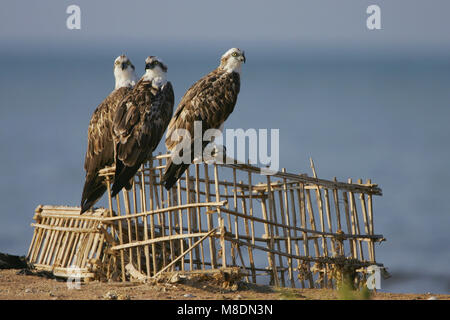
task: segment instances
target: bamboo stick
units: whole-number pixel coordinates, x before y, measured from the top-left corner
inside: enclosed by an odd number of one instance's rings
[[[341,190],[357,192],[363,192],[367,194],[378,195],[382,195],[381,189],[380,189],[375,185],[363,186],[355,184],[349,184],[340,182],[332,181],[310,177],[304,175],[300,175],[288,173],[277,172],[271,176],[281,178],[285,177],[287,179],[300,182],[304,184],[320,185],[324,187],[331,188],[336,188]],[[260,173],[261,168],[254,166],[246,164],[226,164],[221,165],[225,167],[234,168],[255,173]]]
[[[316,227],[314,214],[310,192],[309,190],[305,190],[306,197],[307,211],[309,215],[310,228],[315,232],[316,231],[317,231]],[[317,239],[314,239],[313,242],[316,256],[321,256],[319,248],[318,241]]]
[[[238,244],[232,242],[232,246],[234,244],[236,246],[239,258],[240,258],[241,264],[244,269],[249,269],[246,266],[245,261],[244,261],[240,247]],[[248,275],[247,274],[245,277],[247,284],[249,281]]]
[[[226,257],[226,248],[224,234],[225,236],[225,225],[224,220],[222,217],[220,207],[216,207],[218,218],[220,225],[220,227],[219,225],[221,235],[220,239],[221,247],[221,252],[222,264],[225,268],[227,266]],[[218,182],[219,182],[217,163],[214,163],[213,167],[214,167],[215,192],[216,203],[220,201],[220,191]]]
[[[71,232],[67,244],[67,248],[65,251],[65,253],[62,259],[61,265],[64,267],[68,266],[70,262],[70,253],[73,248],[74,245],[73,245],[77,233],[73,232]],[[76,228],[81,221],[83,221],[84,220],[73,219],[72,217],[70,226]]]
[[[373,214],[373,210],[372,195],[369,194],[367,195],[368,199],[368,203],[367,201],[368,209],[369,229],[369,234],[372,235],[374,234],[374,227]],[[372,240],[371,244],[372,252],[372,257],[374,263],[376,261],[375,254],[374,244]],[[367,180],[368,183],[371,183],[371,179]]]
[[[67,265],[70,269],[77,266],[77,252],[80,244],[80,233],[75,232],[72,245],[70,247],[67,263]],[[86,220],[78,220],[78,226],[82,228],[86,225],[85,224]]]
[[[38,228],[37,236],[35,244],[35,251],[34,249],[31,256],[31,260],[33,263],[37,263],[38,261],[39,254],[42,248],[42,245],[44,237],[46,233],[42,228]],[[40,222],[45,225],[50,218],[44,217],[43,218],[41,214],[39,214],[39,220],[37,218],[36,221],[42,221]]]
[[[165,203],[164,196],[164,192],[165,194],[164,188],[162,184],[160,184],[159,187],[159,192],[160,204],[158,198],[158,197],[155,189],[155,198],[157,199],[159,208],[163,208]],[[166,226],[166,221],[165,216],[166,216],[166,212],[161,212],[157,215],[158,219],[158,224],[161,226]],[[166,249],[166,244],[162,242],[163,262],[164,267],[170,259],[167,259],[166,254],[167,250]],[[174,254],[173,250],[174,250],[172,241],[171,243],[170,241],[169,246],[169,247],[171,258],[173,258]],[[159,169],[159,181],[162,181],[163,176],[162,169]],[[158,160],[159,166],[163,167],[162,164],[162,160],[160,157]],[[161,231],[161,236],[165,236],[165,229],[164,227]],[[170,212],[167,212],[168,217],[172,214]],[[156,185],[154,185],[154,188],[157,189]],[[183,269],[184,268],[184,264],[182,264]],[[151,217],[152,220],[155,217]],[[161,155],[160,152],[159,155]],[[156,175],[156,170],[155,173]]]
[[[167,235],[163,237],[159,237],[152,239],[144,240],[137,242],[128,243],[116,245],[112,247],[111,246],[111,250],[115,250],[115,251],[132,248],[134,247],[147,245],[167,242],[177,240],[190,239],[188,238],[200,237],[204,236],[208,234],[208,232],[201,232],[199,233],[185,234],[181,234]]]
[[[87,257],[88,261],[87,261],[88,263],[90,259],[95,257],[95,254],[97,250],[99,238],[101,235],[98,231],[97,227],[99,223],[94,222],[93,221],[92,226],[95,230],[91,235],[91,241],[88,247],[87,253]]]
[[[188,197],[189,201],[187,204],[194,203],[195,203],[195,191],[194,182],[191,178],[189,181],[189,188],[190,192]],[[198,223],[196,212],[192,209],[188,209],[190,210],[190,214],[192,218],[192,225],[193,231],[192,229],[191,232],[195,232],[193,230],[200,230]],[[195,259],[197,262],[196,268],[197,270],[201,269],[201,263],[199,262],[201,258],[200,253],[200,246],[197,246],[194,251],[195,253]],[[197,238],[193,238],[193,241],[197,241],[199,239]]]
[[[179,234],[182,234],[183,232],[183,224],[184,226],[183,219],[183,210],[181,209],[178,210],[179,216]],[[180,185],[181,183],[178,179],[177,184],[177,194],[178,204],[181,204],[182,202]],[[181,258],[181,270],[184,271],[185,269],[185,261],[184,254]],[[180,244],[181,252],[185,251],[184,250],[184,241],[180,240]],[[166,264],[167,263],[164,263],[164,267]]]
[[[248,241],[254,241],[254,235],[251,234],[250,231],[248,223],[249,218],[248,220],[247,216],[249,215],[247,211],[247,206],[245,201],[244,198],[241,198],[241,202],[242,212],[245,218],[244,219],[244,227]],[[254,268],[255,266],[254,257],[252,247],[249,246],[247,247],[248,251],[248,255],[250,264],[250,268]],[[256,276],[252,271],[252,281],[256,281]],[[244,191],[241,189],[238,190],[244,195]],[[243,236],[237,234],[237,238],[241,237]]]
[[[352,231],[354,230],[353,226],[350,221],[349,203],[347,193],[343,191],[343,197],[345,214],[347,227],[347,230],[349,234],[356,234]],[[356,240],[352,239],[349,243],[350,243],[350,250],[354,259],[357,259],[357,247]]]
[[[134,216],[137,212],[137,203],[136,184],[135,179],[133,179],[132,186],[132,196],[133,210]],[[136,247],[137,265],[138,269],[136,269],[140,272],[142,272],[141,258],[141,249],[140,247]],[[139,222],[139,218],[135,216],[134,223],[134,228],[136,231],[135,241],[140,241],[139,236],[138,228]]]
[[[237,193],[238,191],[238,187],[236,174],[236,170],[237,169],[233,168],[233,180],[232,184],[233,188],[232,187],[233,195],[233,200],[234,212],[238,212],[238,203],[237,201],[238,197]],[[235,236],[237,240],[240,236],[239,227],[238,216],[234,215]],[[241,259],[241,263],[244,267],[244,260],[243,260],[240,248],[237,243],[233,243],[237,250],[240,258]]]
[[[327,219],[327,223],[329,232],[334,233],[333,228],[331,216],[331,208],[330,203],[329,190],[327,189],[326,188],[324,192],[325,200],[325,206]],[[331,247],[332,255],[333,257],[337,256],[335,239],[333,238],[331,238]]]
[[[272,222],[273,220],[272,218],[274,214],[273,213],[273,195],[270,188],[270,177],[266,175],[267,181],[267,183],[269,187],[268,192],[269,209],[268,211],[269,215],[267,215],[267,210],[265,213],[265,217],[264,215],[265,220]],[[278,273],[277,268],[275,256],[273,252],[270,252],[271,259],[272,263],[272,269],[273,275],[274,285],[278,287],[280,284],[278,277]],[[269,232],[265,234],[268,234],[270,238],[269,245],[269,247],[272,251],[274,248],[274,240],[273,242],[274,231],[273,224],[269,224],[268,227]],[[262,202],[265,206],[265,202],[266,201]],[[263,210],[263,215],[264,213],[265,210]],[[264,209],[267,209],[265,207],[264,205]]]
[[[33,236],[29,247],[27,253],[26,258],[30,261],[33,251],[34,251],[37,238],[37,236],[39,229],[37,229],[35,228],[33,232]],[[39,214],[42,210],[42,205],[39,205],[35,210],[35,214],[33,218],[38,224],[39,221],[37,220],[40,220],[40,216]]]
[[[235,266],[236,266],[236,247],[232,242],[231,247],[231,255],[232,265]],[[227,232],[233,233],[233,229],[231,220],[231,216],[230,213],[227,213],[227,217],[228,227],[229,231]],[[228,188],[226,185],[224,189],[225,196],[227,199],[228,195]],[[225,205],[227,209],[229,209],[229,205],[228,203]],[[238,236],[236,232],[236,237],[238,237]]]
[[[38,261],[36,262],[40,263],[44,261],[46,254],[48,250],[49,245],[51,238],[47,231],[46,233],[45,231],[45,235],[43,243],[41,252],[39,256],[38,257]],[[52,225],[54,222],[55,218],[50,218],[50,223],[48,224]]]
[[[61,241],[61,245],[59,253],[57,255],[55,265],[58,266],[62,266],[62,262],[64,255],[67,250],[67,245],[69,237],[70,239],[71,232],[68,232],[71,228],[73,224],[74,220],[73,218],[68,218],[70,219],[65,219],[66,221],[66,225],[65,223],[64,228],[67,228],[66,232],[64,232],[64,236]],[[31,262],[33,262],[32,259]]]
[[[157,194],[157,188],[155,185],[155,180],[156,172],[154,168],[154,163],[151,159],[148,164],[149,164],[149,200],[150,210],[158,209],[162,209],[162,203],[159,202]],[[156,239],[155,222],[155,215],[144,215],[143,218],[147,223],[147,229],[148,227],[148,218],[150,221],[150,239]],[[151,261],[153,269],[153,275],[157,272],[158,265],[157,258],[157,248],[153,242],[151,245]],[[148,252],[150,247],[145,246]],[[147,276],[151,276],[149,275],[152,274],[147,272]],[[152,169],[155,174],[154,176],[152,173]],[[148,230],[146,231],[143,232],[148,234]],[[143,180],[146,177],[141,176]],[[135,232],[139,233],[137,228]],[[162,229],[160,234],[163,235]],[[142,174],[146,173],[143,170]],[[144,196],[147,193],[143,192]],[[172,230],[169,230],[170,235]],[[143,238],[148,241],[148,236],[147,239]],[[145,230],[145,223],[144,228]],[[145,180],[144,183],[145,186]]]
[[[132,216],[132,217],[136,216],[139,217],[149,215],[153,215],[161,213],[167,211],[177,211],[180,209],[184,209],[196,207],[208,207],[223,206],[226,202],[226,200],[222,200],[221,202],[207,202],[187,204],[175,206],[173,206],[165,208],[153,210],[146,210],[137,214]],[[129,218],[128,216],[124,215],[123,215],[119,217],[118,216],[103,218],[102,222],[106,224],[110,224],[117,220],[121,220],[124,219]]]
[[[95,228],[87,227],[83,228],[81,227],[74,228],[76,227],[62,226],[58,226],[60,225],[55,226],[43,224],[35,223],[34,223],[29,224],[33,227],[38,228],[45,230],[52,231],[57,231],[66,233],[69,232],[86,233],[90,233],[95,231]],[[62,220],[59,222],[67,222],[71,220],[69,219],[65,219],[67,220]]]
[[[248,172],[248,178],[249,190],[249,194],[250,212],[250,216],[253,217],[253,199],[254,197],[253,192],[252,177],[252,173],[250,172]],[[253,219],[250,219],[251,223],[251,229],[252,239],[252,243],[254,243],[255,233],[254,227],[254,223]],[[245,194],[242,194],[242,197],[245,197]]]
[[[297,190],[300,208],[301,226],[303,230],[299,230],[304,232],[303,233],[303,243],[305,256],[310,256],[309,251],[309,247],[308,236],[305,230],[307,225],[305,197],[305,194],[302,183],[300,183],[300,189]],[[310,268],[310,266],[309,261],[306,265],[308,275],[309,287],[310,288],[314,288],[314,283],[312,274]]]
[[[132,215],[130,207],[130,203],[128,190],[124,189],[122,191],[125,209],[126,215],[132,216],[130,215]],[[133,242],[132,235],[131,218],[126,218],[127,223],[128,237],[128,241],[129,243]],[[130,262],[134,261],[133,257],[133,253],[132,249],[130,249],[128,254],[129,256]],[[138,233],[137,231],[136,234]]]
[[[339,198],[338,190],[339,189],[335,188],[333,190],[333,196],[335,207],[335,208],[337,227],[338,232],[339,230],[343,231],[342,229],[341,220]],[[334,181],[337,182],[336,176],[335,178],[334,176]]]
[[[108,199],[109,213],[108,217],[113,217],[114,215],[113,207],[113,203],[111,195],[111,184],[110,177],[108,176],[106,177],[107,191]],[[111,228],[111,231],[114,236],[115,234],[115,230],[113,225]]]
[[[49,262],[49,264],[56,265],[58,257],[59,257],[59,253],[63,244],[62,241],[64,238],[66,232],[65,232],[61,230],[57,233],[55,240],[54,250],[52,255],[52,259]],[[68,222],[69,222],[68,219],[62,219],[62,221],[60,225],[63,227],[67,226]]]
[[[37,247],[37,244],[38,234],[41,230],[39,228],[35,228],[33,234],[32,240],[27,253],[26,257],[28,261],[32,262],[34,261],[33,257]]]
[[[72,249],[70,258],[69,262],[70,262],[69,266],[73,268],[73,267],[77,268],[76,267],[80,266],[80,258],[78,254],[80,251],[80,247],[82,243],[83,238],[81,233],[76,233],[75,241],[73,246]],[[86,228],[88,220],[84,220],[80,221],[80,227],[82,228]]]
[[[318,185],[316,191],[316,199],[319,212],[319,216],[321,229],[322,232],[325,232],[325,222],[323,204],[322,194],[320,189]],[[322,251],[325,256],[328,256],[328,245],[325,237],[322,237]],[[310,161],[313,173],[314,178],[317,178],[317,175],[313,160],[310,157]]]
[[[79,266],[86,266],[88,262],[90,249],[91,249],[94,241],[95,235],[96,233],[92,232],[84,235],[83,244],[80,251],[81,257],[82,257]],[[95,229],[94,225],[95,221],[87,221],[88,227]]]
[[[283,192],[279,192],[279,198],[281,214],[282,224],[289,226],[291,225],[289,214],[289,206],[288,197],[287,182],[285,178],[283,178]],[[292,250],[291,245],[292,247],[291,230],[288,228],[282,228],[284,236],[287,237],[286,248],[289,254],[292,254]],[[288,269],[290,282],[292,288],[295,288],[295,282],[293,272],[293,263],[291,258],[288,258]],[[286,168],[282,168],[282,173],[286,172]],[[284,217],[283,215],[284,212]]]
[[[319,186],[317,184],[316,193],[316,200],[319,213],[320,227],[322,232],[325,232],[325,223],[322,194]],[[322,237],[322,252],[323,256],[328,256],[328,245],[326,237]],[[317,178],[317,175],[313,159],[311,157],[310,159],[310,164],[313,174],[314,178]],[[323,276],[323,283],[321,283],[321,288],[326,287],[328,286],[327,281],[327,271]],[[326,270],[329,266],[325,266]]]
[[[200,192],[199,171],[199,165],[197,162],[195,165],[195,181],[196,199],[196,203],[200,203],[201,198],[200,197]],[[202,219],[201,215],[200,208],[199,206],[196,206],[197,219],[198,223],[198,229],[202,231]],[[202,265],[202,270],[205,270],[205,259],[204,252],[203,243],[202,241],[199,245],[200,249]]]
[[[158,272],[153,278],[155,278],[163,272],[167,270],[181,259],[188,253],[196,247],[200,243],[205,239],[211,235],[213,233],[217,231],[216,229],[212,229],[205,235],[201,238],[191,247],[185,251],[177,258],[173,261]],[[212,267],[215,268],[215,266]]]
[[[253,190],[252,177],[252,173],[248,172],[249,195],[250,211],[250,216],[253,217]],[[253,253],[250,261],[251,265],[252,280],[256,285],[256,275],[255,264],[253,255]],[[255,244],[255,235],[254,220],[250,218],[251,224],[252,244]],[[244,197],[244,193],[242,196]]]
[[[295,251],[297,256],[301,255],[300,254],[300,248],[298,242],[299,237],[298,239],[297,230],[294,228],[297,228],[298,224],[297,223],[297,219],[295,205],[295,197],[294,190],[290,188],[289,193],[290,193],[291,207],[290,205],[292,216],[292,220],[294,229],[292,229],[294,236],[293,238],[295,246]],[[297,259],[297,270],[301,269],[300,268],[301,263],[299,259]],[[302,288],[305,288],[305,284],[303,279],[301,279],[300,282]],[[289,227],[288,230],[292,230]],[[303,236],[301,238],[303,241]]]
[[[48,229],[46,233],[46,238],[48,239],[45,246],[43,253],[42,252],[40,261],[44,264],[48,264],[49,257],[51,258],[53,250],[54,242],[54,238],[57,231],[58,230],[52,229]],[[59,226],[61,219],[56,218],[51,220],[51,225],[54,225]]]
[[[213,269],[215,269],[217,264],[215,243],[213,238],[209,238],[209,245],[210,253],[211,265]],[[204,163],[204,173],[206,182],[205,185],[206,198],[206,202],[210,202],[210,187],[208,169],[208,164]],[[213,222],[212,217],[211,215],[207,215],[207,220],[208,230],[213,230]],[[210,209],[208,206],[207,208],[208,212]]]
[[[363,217],[364,227],[365,233],[368,234],[370,233],[370,227],[369,225],[367,211],[365,199],[365,195],[362,193],[360,194],[359,195],[360,203]],[[373,243],[369,242],[368,244],[369,260],[373,262]],[[359,178],[358,183],[362,183],[362,182],[361,178],[360,180]]]
[[[78,214],[74,215],[70,214],[60,213],[61,214],[55,213],[47,212],[43,212],[40,214],[41,218],[58,218],[67,219],[74,218],[78,220],[96,221],[100,222],[104,220],[105,219],[97,216],[91,216],[87,214],[80,215]]]
[[[300,227],[288,226],[283,226],[282,224],[273,222],[265,219],[255,216],[251,218],[256,222],[260,222],[264,224],[276,226],[280,227],[284,227],[306,233],[312,233],[317,236],[307,235],[307,237],[312,239],[324,236],[333,237],[338,237],[344,239],[373,239],[379,241],[384,241],[381,239],[384,239],[382,235],[357,235],[341,233],[337,233],[323,232],[316,230],[316,231],[309,229]],[[247,217],[243,214],[223,207],[221,211],[232,214],[232,215],[244,218]],[[264,205],[264,200],[260,202]]]
[[[273,221],[278,224],[277,213],[275,202],[275,200],[274,191],[271,189],[270,178],[271,177],[267,176],[268,180],[269,188],[269,205],[271,204],[272,209],[271,214],[271,221]],[[279,269],[281,281],[281,286],[284,287],[286,286],[285,279],[284,269],[282,269],[284,264],[281,255],[278,255],[279,265]],[[279,235],[278,227],[272,225],[271,228],[273,228],[275,232],[274,234],[272,230],[272,237],[278,237]],[[281,249],[280,242],[274,242],[274,245],[278,248],[279,252]],[[280,229],[284,230],[284,227]],[[282,215],[282,213],[279,214]]]
[[[158,176],[160,182],[162,180],[163,174],[162,170],[165,166],[162,165],[162,158],[156,158],[159,166],[155,167],[153,161],[149,162],[149,182],[151,186],[150,190],[150,197],[155,198],[156,208],[159,209],[163,209],[165,201],[164,198],[165,191],[162,185],[155,182]],[[174,259],[175,255],[172,241],[169,242],[170,259],[166,255],[166,244],[164,241],[162,244],[162,256],[163,260],[162,262],[164,267],[168,262],[168,260]],[[166,214],[163,210],[156,214],[157,221],[159,226],[164,226],[164,228],[160,229],[161,233],[159,236],[165,237],[166,233]],[[168,228],[170,236],[174,230],[171,227],[171,212],[167,212],[168,217],[169,229]],[[152,224],[155,225],[155,215],[151,215],[149,218]],[[167,193],[167,202],[170,202],[169,195],[170,197],[170,189]],[[156,235],[152,235],[152,239]],[[153,255],[157,255],[156,251]],[[154,272],[157,272],[156,268]],[[155,171],[158,170],[158,173]]]
[[[162,237],[162,229],[168,229],[168,233],[170,237],[171,236],[175,234],[177,234],[176,229],[178,226],[179,228],[178,224],[175,224],[174,217],[176,215],[174,211],[168,211],[168,226],[159,226],[160,228],[160,233]],[[176,207],[177,203],[178,203],[176,198],[175,197],[174,192],[174,188],[170,189],[172,190],[167,190],[167,207]],[[172,240],[169,242],[170,254],[170,261],[172,261],[176,258],[175,255],[176,255],[174,247],[174,243]],[[176,221],[178,222],[178,218]],[[164,262],[163,260],[163,263],[165,266]]]
[[[358,217],[357,211],[354,194],[351,192],[349,192],[350,202],[350,208],[352,220],[352,228],[354,228],[354,234],[360,234],[359,218]],[[357,243],[359,251],[359,256],[362,261],[364,261],[364,258],[362,244],[358,239]],[[353,179],[348,179],[349,183],[351,183]]]
[[[190,188],[190,174],[189,169],[188,167],[185,174],[186,176],[186,181],[185,179],[186,187],[186,204],[189,204],[191,199]],[[191,234],[192,232],[192,209],[190,208],[188,209],[187,218],[188,216],[187,221],[188,233]],[[193,267],[193,253],[192,250],[189,254],[189,266],[190,270],[194,270]],[[192,242],[193,238],[189,238],[188,241],[190,242],[188,243],[189,247],[191,247],[193,243]],[[220,197],[218,200],[220,201]],[[195,248],[198,249],[198,247]],[[182,229],[181,232],[182,234]]]
[[[63,233],[62,230],[55,230],[54,233],[53,240],[50,246],[51,249],[49,251],[46,259],[44,260],[46,264],[51,265],[53,265],[56,258],[57,257],[60,245],[60,237]],[[56,227],[57,226],[63,227],[65,224],[65,219],[57,219]]]
[[[298,259],[303,260],[309,263],[314,262],[326,264],[341,264],[342,260],[330,257],[320,257],[300,256],[289,254],[285,252],[281,251],[273,250],[265,246],[253,245],[250,243],[234,239],[236,238],[227,237],[227,241],[240,242],[242,246],[250,245],[256,249],[275,254],[280,255],[294,259]],[[353,263],[354,266],[362,267],[366,267],[373,264],[369,262],[358,261]],[[375,262],[375,265],[382,266],[381,264]]]
[[[145,181],[144,172],[144,164],[141,167],[141,194],[142,216],[144,224],[144,240],[148,240],[148,219],[146,214],[147,210],[146,193]],[[149,247],[144,245],[144,250],[146,265],[147,276],[151,276],[150,260],[150,256]],[[153,272],[156,272],[156,266],[157,268],[156,261],[155,248],[153,245],[152,248]],[[151,225],[153,222],[153,216],[150,217]],[[150,204],[153,205],[153,200]],[[153,237],[155,234],[150,235]],[[134,216],[140,216],[138,214]]]
[[[124,253],[122,249],[120,252],[121,269],[122,279],[123,283],[124,282],[126,281],[125,262],[124,257]],[[123,237],[122,223],[119,223],[118,226],[119,235],[118,233],[119,242],[122,246],[123,242],[124,244]],[[117,214],[120,218],[121,214],[121,211],[120,198],[118,193],[116,196],[117,212]]]

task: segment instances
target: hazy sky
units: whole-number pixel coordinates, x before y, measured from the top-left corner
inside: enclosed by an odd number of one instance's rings
[[[257,42],[274,41],[296,45],[371,46],[390,46],[402,48],[429,48],[433,50],[448,49],[450,45],[449,19],[450,11],[450,0],[393,0],[389,1],[373,0],[296,0],[282,1],[244,0],[126,1],[59,0],[45,1],[32,1],[2,0],[0,15],[0,40],[7,44],[12,40],[20,43],[51,42],[64,44],[69,41],[77,41],[97,43],[101,41],[132,40],[137,42],[160,40],[171,42],[186,41],[216,41]],[[370,31],[366,29],[367,7],[372,4],[381,6],[381,20],[382,30]],[[81,30],[67,30],[66,25],[66,7],[72,4],[81,6]]]

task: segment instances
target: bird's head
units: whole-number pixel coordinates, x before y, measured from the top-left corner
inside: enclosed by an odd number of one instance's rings
[[[146,72],[149,70],[151,70],[156,73],[162,72],[166,73],[168,69],[167,67],[162,60],[155,56],[150,56],[146,58],[145,63],[145,68]]]
[[[240,73],[241,69],[241,65],[246,62],[245,54],[244,51],[243,51],[238,48],[232,48],[222,55],[221,60],[220,67],[224,69],[229,72],[236,72]]]
[[[155,56],[148,56],[145,61],[145,73],[142,78],[147,81],[151,81],[154,86],[160,87],[166,83],[167,73],[168,69],[166,65],[162,60]]]
[[[135,68],[128,57],[123,54],[116,58],[114,62],[114,66],[115,86],[116,89],[125,86],[133,86],[136,81]]]

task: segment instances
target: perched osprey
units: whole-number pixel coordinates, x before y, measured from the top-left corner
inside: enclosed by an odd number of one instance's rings
[[[185,94],[178,106],[172,119],[171,119],[166,137],[166,146],[169,151],[173,152],[178,143],[172,139],[172,135],[176,129],[185,129],[190,133],[191,139],[191,162],[194,158],[193,146],[194,144],[194,121],[202,121],[202,134],[209,129],[219,129],[234,109],[240,89],[240,75],[242,63],[246,61],[244,52],[237,48],[232,48],[225,53],[221,58],[220,66],[195,83]],[[170,158],[167,163],[165,172],[162,181],[168,191],[182,175],[189,165],[189,163],[174,164]],[[202,142],[202,148],[204,149],[208,143]]]
[[[85,182],[82,194],[81,205],[81,214],[88,210],[99,200],[106,190],[106,186],[103,182],[103,178],[98,176],[98,171],[106,166],[111,166],[114,162],[114,149],[112,129],[112,124],[115,112],[118,104],[132,88],[137,80],[134,72],[135,68],[129,59],[124,54],[115,59],[114,64],[115,88],[101,104],[97,108],[94,112],[91,118],[88,130],[88,144],[86,153],[84,166],[86,173]]]
[[[116,164],[114,183],[112,189],[111,195],[115,196],[124,186],[127,190],[131,188],[130,180],[134,177],[139,168],[150,156],[159,143],[165,131],[173,113],[174,97],[173,89],[171,83],[167,81],[167,67],[161,60],[154,56],[149,56],[146,60],[146,72],[133,89],[120,103],[115,116],[113,125],[115,149],[116,154],[115,159],[115,166]]]

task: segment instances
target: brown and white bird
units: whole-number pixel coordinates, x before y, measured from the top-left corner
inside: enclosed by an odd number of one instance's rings
[[[114,196],[124,187],[129,190],[131,187],[130,181],[134,176],[141,165],[151,157],[151,153],[156,149],[170,121],[173,112],[174,98],[174,93],[171,83],[167,81],[167,66],[158,58],[154,56],[149,56],[146,60],[145,73],[133,89],[125,97],[119,104],[114,120],[113,127],[115,147],[115,174],[114,183],[112,187],[111,195]]]
[[[176,151],[179,141],[173,138],[172,134],[178,129],[183,129],[189,132],[191,139],[191,163],[194,158],[194,121],[201,121],[202,125],[202,137],[207,129],[220,129],[228,117],[234,109],[240,89],[240,76],[242,63],[246,61],[244,51],[237,48],[232,48],[222,55],[220,65],[214,70],[195,83],[185,94],[181,100],[169,125],[166,137],[166,147],[172,154],[167,163],[165,172],[162,181],[166,189],[169,190],[183,174],[190,164],[183,162],[176,165],[173,161],[173,156]],[[208,143],[202,141],[202,149],[204,149]]]
[[[115,59],[114,64],[115,88],[96,109],[91,118],[88,130],[88,142],[84,166],[86,173],[81,202],[81,214],[88,210],[99,200],[106,190],[106,186],[103,178],[98,175],[99,170],[114,163],[114,149],[112,128],[112,124],[118,103],[131,91],[137,80],[135,73],[135,68],[126,55],[121,55]]]

